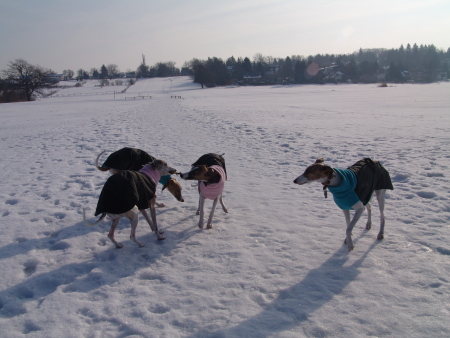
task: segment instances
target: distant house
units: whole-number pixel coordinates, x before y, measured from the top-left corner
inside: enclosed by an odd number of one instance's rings
[[[323,81],[329,83],[336,83],[344,81],[345,74],[339,71],[333,72],[331,68],[328,69],[320,70],[317,74],[317,75],[322,74],[323,78]]]
[[[193,75],[193,73],[191,69],[187,67],[182,67],[181,71],[181,75],[184,76],[188,76]]]
[[[333,76],[334,80],[337,81],[342,81],[344,77],[344,73],[343,73],[339,71],[337,71]]]
[[[244,83],[249,84],[253,84],[260,83],[262,78],[261,75],[257,75],[259,76],[244,76],[243,79]]]
[[[62,75],[64,74],[51,74],[47,75],[47,78],[50,82],[57,83],[60,81],[64,80],[66,78]]]
[[[436,74],[436,81],[447,81],[448,77],[447,79],[447,72],[442,71],[438,71]]]

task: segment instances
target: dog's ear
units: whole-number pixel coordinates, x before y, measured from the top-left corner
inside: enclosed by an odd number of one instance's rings
[[[328,166],[324,166],[323,169],[327,176],[327,177],[331,179],[333,175],[333,174],[335,171],[334,169]]]
[[[323,158],[319,158],[318,160],[317,158],[315,164],[321,164],[325,161],[324,160]]]

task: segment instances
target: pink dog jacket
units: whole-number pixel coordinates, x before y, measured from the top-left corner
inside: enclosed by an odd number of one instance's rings
[[[205,198],[213,200],[220,196],[223,192],[226,179],[226,175],[224,169],[219,166],[215,165],[210,167],[211,168],[219,173],[221,177],[221,180],[217,183],[209,184],[207,185],[206,186],[204,182],[200,182],[199,186],[200,190],[200,191]]]
[[[155,185],[156,186],[158,182],[161,178],[161,176],[158,171],[151,166],[151,164],[145,164],[139,171],[139,172],[144,174],[149,178],[152,180]]]

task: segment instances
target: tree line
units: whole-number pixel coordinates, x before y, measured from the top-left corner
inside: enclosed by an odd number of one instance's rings
[[[138,78],[161,77],[175,76],[180,75],[180,70],[176,68],[174,62],[160,62],[151,67],[145,64],[145,56],[143,55],[143,60],[135,72],[130,70],[125,73],[121,72],[116,64],[103,65],[99,68],[91,68],[89,71],[81,69],[75,72],[69,69],[63,71],[62,74],[57,74],[53,70],[42,67],[38,65],[34,65],[23,59],[17,59],[9,63],[7,69],[2,72],[2,77],[0,77],[0,103],[24,101],[31,101],[38,95],[45,95],[42,89],[55,87],[60,80],[75,80],[80,81],[76,84],[80,86],[83,80],[92,79],[96,79],[100,80],[99,86],[103,86],[111,84],[108,80],[128,77],[130,85],[134,83],[134,79]],[[122,82],[120,79],[116,81]]]
[[[145,55],[142,55],[142,61],[135,71],[121,72],[116,64],[103,65],[99,68],[92,68],[88,71],[80,69],[76,72],[69,69],[63,71],[62,78],[69,80],[75,79],[79,81],[91,78],[101,80],[104,86],[107,80],[126,77],[138,79],[145,78],[190,75],[195,83],[200,83],[203,88],[233,84],[246,85],[329,83],[347,82],[358,83],[392,82],[401,83],[406,81],[424,83],[447,79],[449,75],[450,48],[445,51],[437,48],[433,45],[408,45],[393,49],[362,49],[350,54],[321,54],[305,57],[299,55],[277,58],[256,53],[250,61],[250,57],[229,57],[225,61],[217,57],[210,57],[206,60],[194,59],[185,63],[180,71],[173,62],[159,62],[152,66],[146,64]],[[9,63],[8,68],[2,72],[4,78],[0,77],[0,102],[30,101],[44,88],[54,86],[59,80],[54,71],[30,63],[22,59],[17,59]]]
[[[255,85],[280,84],[336,83],[340,82],[363,83],[392,82],[397,83],[409,82],[428,83],[449,78],[450,48],[446,51],[438,49],[433,45],[412,45],[408,44],[405,48],[402,44],[398,49],[362,49],[351,54],[336,55],[332,54],[318,54],[314,56],[303,57],[298,55],[284,58],[277,58],[255,54],[252,61],[248,57],[236,59],[232,56],[225,60],[215,57],[211,57],[206,60],[194,59],[184,65],[190,70],[194,82],[198,83],[205,87],[211,87],[229,84],[251,84]]]

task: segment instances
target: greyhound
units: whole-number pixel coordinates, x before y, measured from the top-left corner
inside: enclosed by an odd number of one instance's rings
[[[374,192],[378,201],[380,213],[380,230],[377,236],[377,240],[382,240],[384,236],[385,218],[384,213],[386,189],[393,190],[392,183],[388,172],[378,161],[373,161],[369,158],[364,159],[357,162],[346,170],[336,169],[324,164],[324,159],[320,158],[313,164],[306,168],[303,174],[295,179],[294,183],[301,185],[312,182],[317,182],[322,183],[325,196],[326,197],[327,188],[332,193],[335,203],[343,210],[347,226],[345,243],[346,243],[349,251],[353,250],[352,231],[354,227],[360,218],[365,208],[368,210],[368,220],[366,226],[367,230],[371,229],[371,207],[369,203]],[[355,210],[354,217],[350,219],[350,209]]]

